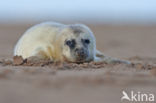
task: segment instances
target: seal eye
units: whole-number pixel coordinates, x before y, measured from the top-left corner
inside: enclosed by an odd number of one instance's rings
[[[67,41],[66,42],[67,45],[71,45],[73,43],[69,40]]]
[[[74,48],[75,44],[76,44],[74,39],[70,40],[68,40],[65,42],[67,46],[68,45],[70,48]]]
[[[90,42],[90,40],[89,39],[85,39],[84,42],[84,43],[89,44]]]

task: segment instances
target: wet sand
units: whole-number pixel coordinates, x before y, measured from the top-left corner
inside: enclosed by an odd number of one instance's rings
[[[156,40],[156,26],[130,25],[123,25],[125,26],[117,25],[88,25],[92,30],[96,36],[97,44],[97,48],[106,54],[110,56],[128,60],[132,61],[136,65],[114,64],[108,64],[102,63],[97,64],[93,63],[75,64],[55,64],[51,63],[47,64],[45,63],[33,65],[25,65],[15,62],[20,64],[15,65],[13,61],[13,50],[14,46],[19,38],[26,29],[33,24],[21,24],[11,25],[7,24],[3,25],[1,23],[0,28],[0,103],[121,103],[122,91],[124,90],[129,94],[132,90],[137,93],[137,92],[146,93],[152,93],[156,95],[156,46],[155,48]],[[131,103],[127,101],[123,101],[123,103]]]

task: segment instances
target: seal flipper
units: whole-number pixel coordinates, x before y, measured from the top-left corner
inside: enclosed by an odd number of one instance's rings
[[[31,61],[34,62],[36,62],[42,60],[43,60],[47,59],[48,61],[48,59],[53,60],[47,56],[45,50],[44,52],[43,48],[38,48],[33,51],[31,56],[27,58]]]
[[[100,51],[96,50],[96,56],[94,60],[96,62],[100,62],[113,63],[118,63],[131,64],[131,62],[126,60],[122,60],[115,58],[111,58],[113,57],[106,56],[102,53]]]

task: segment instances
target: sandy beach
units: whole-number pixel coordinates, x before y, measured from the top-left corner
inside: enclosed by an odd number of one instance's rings
[[[97,48],[105,54],[117,58],[129,60],[137,65],[115,64],[97,64],[93,63],[75,64],[47,65],[14,65],[8,61],[13,59],[13,49],[16,43],[19,38],[27,29],[34,24],[0,24],[0,103],[131,103],[131,101],[125,100],[121,102],[121,97],[123,96],[122,91],[126,91],[130,96],[130,92],[133,91],[136,93],[140,92],[149,94],[150,92],[156,96],[156,33],[156,26],[140,25],[106,25],[90,24],[88,25],[94,33],[96,38]],[[154,103],[156,102],[142,101],[138,103]]]

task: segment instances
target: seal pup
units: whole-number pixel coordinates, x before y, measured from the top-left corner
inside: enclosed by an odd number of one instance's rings
[[[91,62],[89,61],[100,62],[115,63],[119,62],[128,64],[131,62],[124,60],[117,59],[110,57],[106,56],[102,53],[100,51],[96,50],[96,40],[93,33],[92,32],[88,27],[82,24],[73,24],[67,25],[58,23],[50,22],[46,22],[44,23],[38,24],[34,26],[27,30],[19,40],[16,45],[14,51],[14,56],[21,56],[25,59],[26,58],[34,57],[38,59],[49,59],[55,62],[57,61],[64,62]]]

